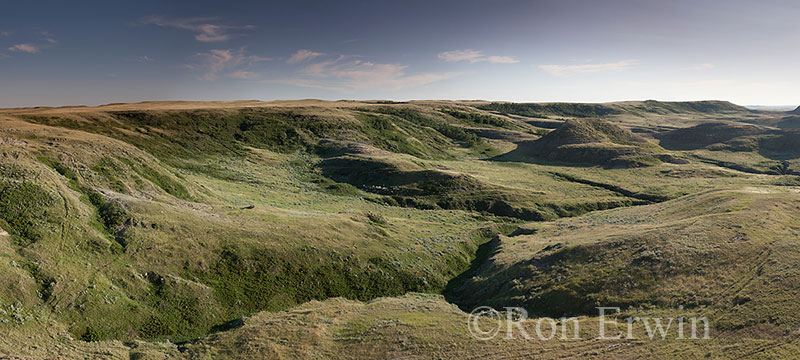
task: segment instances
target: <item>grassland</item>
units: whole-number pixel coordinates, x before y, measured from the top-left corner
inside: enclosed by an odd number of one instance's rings
[[[788,114],[752,111],[724,102],[678,103],[546,104],[428,101],[403,103],[307,100],[291,102],[147,103],[85,107],[0,110],[0,335],[0,354],[38,358],[290,358],[523,356],[540,351],[543,357],[584,357],[701,356],[744,357],[779,356],[796,350],[796,240],[800,230],[796,130],[779,125]],[[467,335],[465,310],[478,305],[526,307],[535,316],[579,315],[591,334],[594,305],[626,308],[625,314],[674,313],[677,306],[711,319],[718,337],[705,343],[673,341],[565,342],[478,342]]]

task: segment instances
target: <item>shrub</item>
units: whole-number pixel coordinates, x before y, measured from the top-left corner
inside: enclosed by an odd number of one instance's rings
[[[59,162],[46,157],[37,157],[38,160],[44,164],[52,168],[61,175],[69,180],[73,181],[77,181],[78,179],[77,173],[76,173],[70,168]]]
[[[377,224],[378,225],[384,225],[388,224],[388,223],[385,217],[379,214],[369,211],[366,214],[367,218],[373,223]]]
[[[87,196],[91,204],[97,208],[99,218],[108,232],[113,233],[117,228],[123,224],[126,219],[125,211],[120,204],[114,201],[108,201],[99,193],[90,189],[83,188],[83,191]]]
[[[56,199],[41,187],[29,182],[6,182],[0,182],[0,219],[4,220],[8,232],[20,238],[24,238],[26,243],[36,242],[43,237],[48,225],[58,223],[58,217],[52,213],[51,207],[55,204]]]
[[[91,327],[87,327],[85,331],[81,336],[81,340],[87,342],[93,342],[100,341],[101,337],[100,333],[93,328]]]

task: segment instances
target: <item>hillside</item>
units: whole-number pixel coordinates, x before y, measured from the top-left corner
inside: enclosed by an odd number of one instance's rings
[[[607,121],[600,119],[569,119],[563,125],[539,139],[520,144],[516,150],[503,155],[502,159],[521,161],[533,157],[547,160],[580,164],[599,165],[610,167],[623,167],[627,168],[651,165],[663,161],[677,161],[677,160],[643,138]]]
[[[538,316],[583,315],[591,331],[590,305],[601,302],[670,312],[680,303],[699,313],[714,311],[715,328],[727,337],[704,345],[673,343],[649,344],[620,342],[614,353],[625,359],[648,353],[682,351],[689,357],[732,346],[743,356],[769,342],[777,355],[793,341],[775,334],[797,325],[794,316],[794,247],[800,220],[795,218],[797,203],[797,132],[751,124],[768,118],[726,103],[501,104],[476,101],[304,101],[156,102],[85,107],[0,109],[0,283],[6,291],[0,293],[0,353],[23,357],[194,358],[280,357],[424,357],[431,352],[445,357],[502,352],[512,357],[541,346],[568,354],[595,354],[608,345],[599,342],[519,344],[521,350],[506,350],[501,342],[476,343],[462,326],[471,305],[527,306]],[[747,259],[759,259],[760,275],[753,277]],[[725,117],[725,125],[694,125]],[[684,290],[671,284],[691,282]],[[773,318],[765,309],[781,309]]]
[[[792,249],[800,222],[793,210],[800,202],[800,193],[795,191],[755,187],[738,190],[714,190],[640,208],[611,210],[566,220],[537,224],[534,235],[500,236],[492,242],[492,257],[459,291],[470,294],[463,306],[511,304],[528,307],[529,311],[546,316],[591,314],[596,303],[626,308],[646,304],[662,307],[686,306],[703,310],[720,318],[714,321],[720,330],[740,329],[748,323],[767,323],[783,329],[795,328],[800,320],[788,315],[796,311],[795,304],[779,300],[782,295],[795,292],[790,285],[800,275],[792,270],[800,255]],[[730,311],[748,316],[741,319]],[[770,282],[779,277],[783,282]],[[553,283],[554,276],[562,280]],[[742,284],[733,289],[730,284]],[[779,319],[776,314],[788,314]]]
[[[742,123],[729,123],[707,123],[657,134],[654,136],[660,140],[660,145],[670,150],[694,150],[692,154],[702,161],[714,162],[719,165],[747,172],[776,174],[796,174],[800,159],[800,150],[797,146],[798,134],[797,130],[788,126],[777,130],[765,127]],[[784,119],[780,124],[786,124]]]
[[[604,117],[623,114],[672,114],[699,113],[704,114],[735,113],[750,112],[745,107],[723,101],[673,102],[662,102],[650,100],[646,101],[638,101],[598,104],[562,103],[492,103],[479,106],[483,110],[533,117],[576,117],[580,118],[593,117]]]
[[[785,129],[800,129],[800,116],[786,116],[788,117],[783,117],[776,125],[777,127]]]
[[[666,148],[673,149],[695,149],[718,143],[722,143],[743,136],[766,134],[770,129],[747,124],[729,123],[705,123],[699,125],[686,128],[677,129],[672,131],[656,135],[660,141],[660,145]]]

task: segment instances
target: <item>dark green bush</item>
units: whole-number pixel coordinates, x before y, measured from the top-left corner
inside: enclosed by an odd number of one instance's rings
[[[29,182],[0,181],[0,219],[4,220],[7,225],[6,230],[11,234],[23,239],[25,244],[35,242],[42,238],[51,224],[55,224],[59,222],[57,215],[50,209],[56,204],[56,199],[41,187]]]
[[[85,331],[81,336],[81,340],[87,342],[93,342],[100,341],[101,337],[100,333],[93,328],[91,327],[87,327]]]
[[[66,166],[62,163],[51,159],[47,157],[37,157],[38,160],[44,164],[48,165],[61,175],[69,180],[74,181],[78,181],[78,175],[70,168]]]
[[[83,188],[83,191],[87,196],[91,204],[97,208],[99,218],[109,233],[114,233],[118,227],[122,225],[127,218],[124,210],[120,204],[114,201],[108,201],[99,193],[90,189]]]

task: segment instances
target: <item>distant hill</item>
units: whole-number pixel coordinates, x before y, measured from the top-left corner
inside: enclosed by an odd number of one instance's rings
[[[741,152],[756,152],[771,158],[784,160],[800,158],[800,150],[796,144],[800,144],[800,131],[792,129],[785,130],[772,132],[762,135],[740,137],[727,142],[708,147],[712,150],[723,150]]]
[[[666,114],[695,113],[708,114],[712,113],[751,112],[747,108],[725,101],[666,102],[649,100],[645,101],[632,101],[596,104],[576,103],[504,103],[496,102],[478,106],[479,109],[501,113],[540,118],[553,116],[586,118],[591,117],[605,117],[623,114],[640,114],[644,113],[666,115]]]
[[[784,117],[775,125],[778,127],[784,129],[796,129],[800,128],[800,116],[786,116],[788,117]]]
[[[661,146],[670,149],[696,149],[705,147],[712,144],[725,142],[738,137],[762,134],[768,132],[765,128],[753,125],[749,125],[738,123],[723,123],[706,123],[686,128],[679,129],[656,135],[656,138],[661,140]]]
[[[654,135],[660,140],[660,146],[670,150],[691,150],[704,161],[709,161],[728,168],[753,173],[780,175],[799,174],[796,169],[800,168],[800,149],[797,145],[800,141],[800,132],[798,128],[800,117],[794,116],[785,117],[778,124],[779,129],[741,123],[731,123],[725,122],[705,123],[691,127],[674,130]]]
[[[556,103],[491,103],[478,107],[479,109],[523,116],[532,117],[564,116],[571,117],[599,117],[621,113],[612,107],[605,104]]]
[[[779,105],[775,106],[763,105],[745,105],[749,109],[758,111],[779,112],[788,112],[792,111],[795,107],[795,105]]]
[[[666,160],[673,160],[667,155],[654,153],[653,149],[658,147],[651,144],[643,138],[606,120],[598,119],[570,119],[557,129],[537,140],[519,145],[518,149],[506,155],[508,159],[531,157],[536,157],[548,160],[616,167],[636,167],[650,165]]]
[[[691,127],[675,130],[655,136],[661,140],[660,146],[670,149],[699,149],[704,148],[712,150],[723,150],[739,152],[758,151],[765,154],[774,155],[780,155],[784,158],[790,159],[795,158],[799,151],[797,147],[800,134],[797,130],[788,126],[781,130],[775,130],[758,126],[735,123],[706,123]]]
[[[799,105],[796,109],[790,112],[791,114],[800,115],[800,107]]]
[[[626,145],[634,143],[639,144],[647,142],[644,139],[634,134],[629,131],[607,121],[598,119],[574,119],[566,122],[560,127],[537,141],[542,150],[552,150],[557,147],[564,145],[608,142]]]
[[[705,114],[712,113],[737,112],[750,112],[750,110],[742,106],[726,101],[711,100],[707,101],[675,102],[666,102],[650,100],[639,102],[626,102],[616,103],[626,111],[643,110],[650,113],[662,114],[675,113],[701,113]]]

